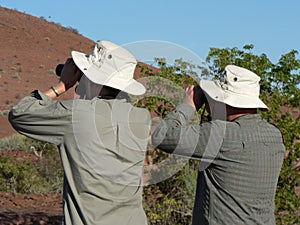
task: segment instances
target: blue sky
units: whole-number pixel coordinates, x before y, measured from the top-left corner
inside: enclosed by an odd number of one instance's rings
[[[150,1],[136,0],[123,1],[117,0],[108,1],[94,0],[85,1],[71,0],[53,0],[49,1],[39,0],[0,0],[1,6],[17,10],[58,23],[64,26],[77,29],[82,35],[95,41],[103,39],[109,40],[119,44],[124,44],[137,41],[150,40],[157,40],[170,42],[184,47],[192,51],[202,59],[206,57],[211,47],[222,48],[242,47],[246,44],[254,44],[253,52],[257,54],[265,53],[273,63],[277,62],[282,54],[288,53],[292,48],[300,52],[300,38],[299,19],[300,0],[253,0],[249,1],[237,0],[184,0],[154,0]]]

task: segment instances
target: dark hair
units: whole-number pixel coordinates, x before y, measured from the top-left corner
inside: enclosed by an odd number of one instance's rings
[[[124,99],[128,102],[130,102],[130,98],[128,94],[129,93],[127,93],[115,88],[107,86],[103,86],[103,87],[100,92],[99,97],[105,99]]]
[[[205,116],[206,111],[207,113],[206,109],[206,105],[208,107],[210,107],[205,93],[202,93],[204,94],[200,97],[203,99],[201,99],[204,103],[204,108],[202,112],[200,117],[201,119],[200,123],[202,123],[206,122],[211,121],[212,118],[211,117],[210,112],[209,114]]]

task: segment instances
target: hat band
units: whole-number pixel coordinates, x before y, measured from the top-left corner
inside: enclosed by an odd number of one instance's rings
[[[93,53],[88,56],[88,60],[93,64],[94,64],[98,67],[100,68],[102,65],[104,61],[106,50],[101,47],[100,47],[97,45],[96,45],[93,51]]]
[[[242,90],[234,87],[233,86],[229,86],[227,83],[220,81],[216,84],[219,84],[220,88],[225,92],[229,92],[235,94],[246,96],[259,97],[259,89],[256,88],[256,93],[252,92],[254,91],[249,92],[245,91],[245,89]],[[249,87],[248,88],[249,90]]]

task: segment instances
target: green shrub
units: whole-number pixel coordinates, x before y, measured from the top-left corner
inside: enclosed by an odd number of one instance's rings
[[[173,176],[159,183],[151,185],[144,187],[144,207],[148,218],[149,224],[162,225],[177,225],[190,224],[192,217],[192,211],[194,203],[197,175],[197,167],[198,163],[192,160],[187,162],[187,164]]]
[[[9,137],[0,139],[0,151],[5,150],[18,150],[20,149],[25,150],[29,150],[30,147],[26,146],[25,141],[25,137],[21,135],[17,134]]]
[[[20,77],[18,73],[16,73],[12,75],[12,78],[17,79],[21,78]]]
[[[300,120],[293,118],[289,113],[283,114],[280,107],[293,107],[300,108],[300,78],[299,74],[300,70],[300,60],[295,57],[298,52],[294,50],[282,56],[277,64],[272,64],[264,53],[260,56],[254,55],[251,51],[254,45],[245,45],[243,50],[232,48],[221,49],[213,48],[210,51],[206,61],[209,66],[210,71],[203,70],[203,76],[209,76],[214,75],[216,79],[221,75],[226,65],[233,64],[247,68],[255,72],[261,76],[261,98],[271,109],[266,112],[260,112],[264,119],[275,124],[282,132],[287,153],[283,163],[278,183],[275,200],[276,208],[277,225],[289,225],[300,224],[300,197],[295,193],[295,188],[300,186],[300,176],[299,169],[292,167],[300,156]],[[190,224],[191,210],[194,200],[191,196],[186,197],[184,193],[194,193],[187,188],[194,188],[196,185],[188,181],[196,181],[196,177],[193,172],[198,169],[191,169],[192,172],[186,174],[183,169],[174,176],[163,182],[145,187],[144,192],[145,207],[149,220],[150,224]],[[137,105],[147,108],[158,116],[162,117],[168,114],[169,110],[178,103],[172,99],[162,98],[157,97],[138,100]],[[188,69],[183,62],[177,71],[176,67],[167,66],[165,59],[157,59],[157,63],[161,68],[161,74],[158,75],[184,87],[191,82],[184,80],[184,74],[191,74],[186,71],[182,73],[180,69]],[[156,79],[154,84],[149,83],[150,91],[155,89],[155,94],[165,91],[169,91],[168,87],[161,88],[160,80]],[[167,105],[171,103],[175,103],[171,108]],[[148,76],[153,76],[149,72]]]
[[[63,170],[57,148],[55,145],[39,141],[17,134],[7,138],[0,139],[0,150],[9,150],[13,151],[16,150],[27,151],[28,153],[33,155],[36,160],[32,161],[26,160],[21,161],[16,161],[16,159],[7,157],[0,157],[0,184],[0,191],[6,191],[24,193],[39,193],[46,192],[59,193],[62,191],[63,179]]]
[[[47,192],[56,193],[60,193],[62,192],[63,184],[63,180],[64,172],[61,163],[60,157],[58,153],[57,148],[53,148],[53,145],[48,144],[47,146],[43,148],[43,152],[41,156],[37,162],[36,167],[38,171],[40,176],[45,178],[46,183],[47,187]]]
[[[46,183],[44,177],[40,176],[37,170],[31,163],[26,161],[24,162],[18,162],[14,159],[7,157],[0,157],[0,190],[2,191],[22,193],[41,193],[46,190],[45,185]]]
[[[53,70],[48,70],[48,74],[55,74],[55,71]]]
[[[0,111],[0,116],[7,116],[9,112],[9,110],[2,110],[4,111]]]

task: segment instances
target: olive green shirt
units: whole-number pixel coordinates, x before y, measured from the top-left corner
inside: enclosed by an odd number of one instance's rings
[[[35,92],[21,100],[9,113],[9,120],[14,128],[20,133],[35,139],[52,143],[58,146],[65,175],[64,179],[63,196],[64,224],[71,225],[147,225],[147,220],[142,205],[142,171],[151,122],[148,110],[135,107],[124,100],[108,100],[97,98],[90,100],[84,100],[80,99],[64,101],[54,101],[39,91]]]
[[[200,160],[195,203],[193,211],[193,225],[205,225],[209,224],[218,225],[235,225],[239,224],[252,225],[275,225],[274,204],[276,187],[285,152],[285,148],[281,133],[275,126],[262,119],[259,114],[250,114],[242,116],[230,122],[226,121],[216,120],[198,125],[190,125],[189,122],[195,113],[192,107],[185,104],[180,105],[163,120],[152,135],[152,143],[159,148],[169,153],[182,155]]]

